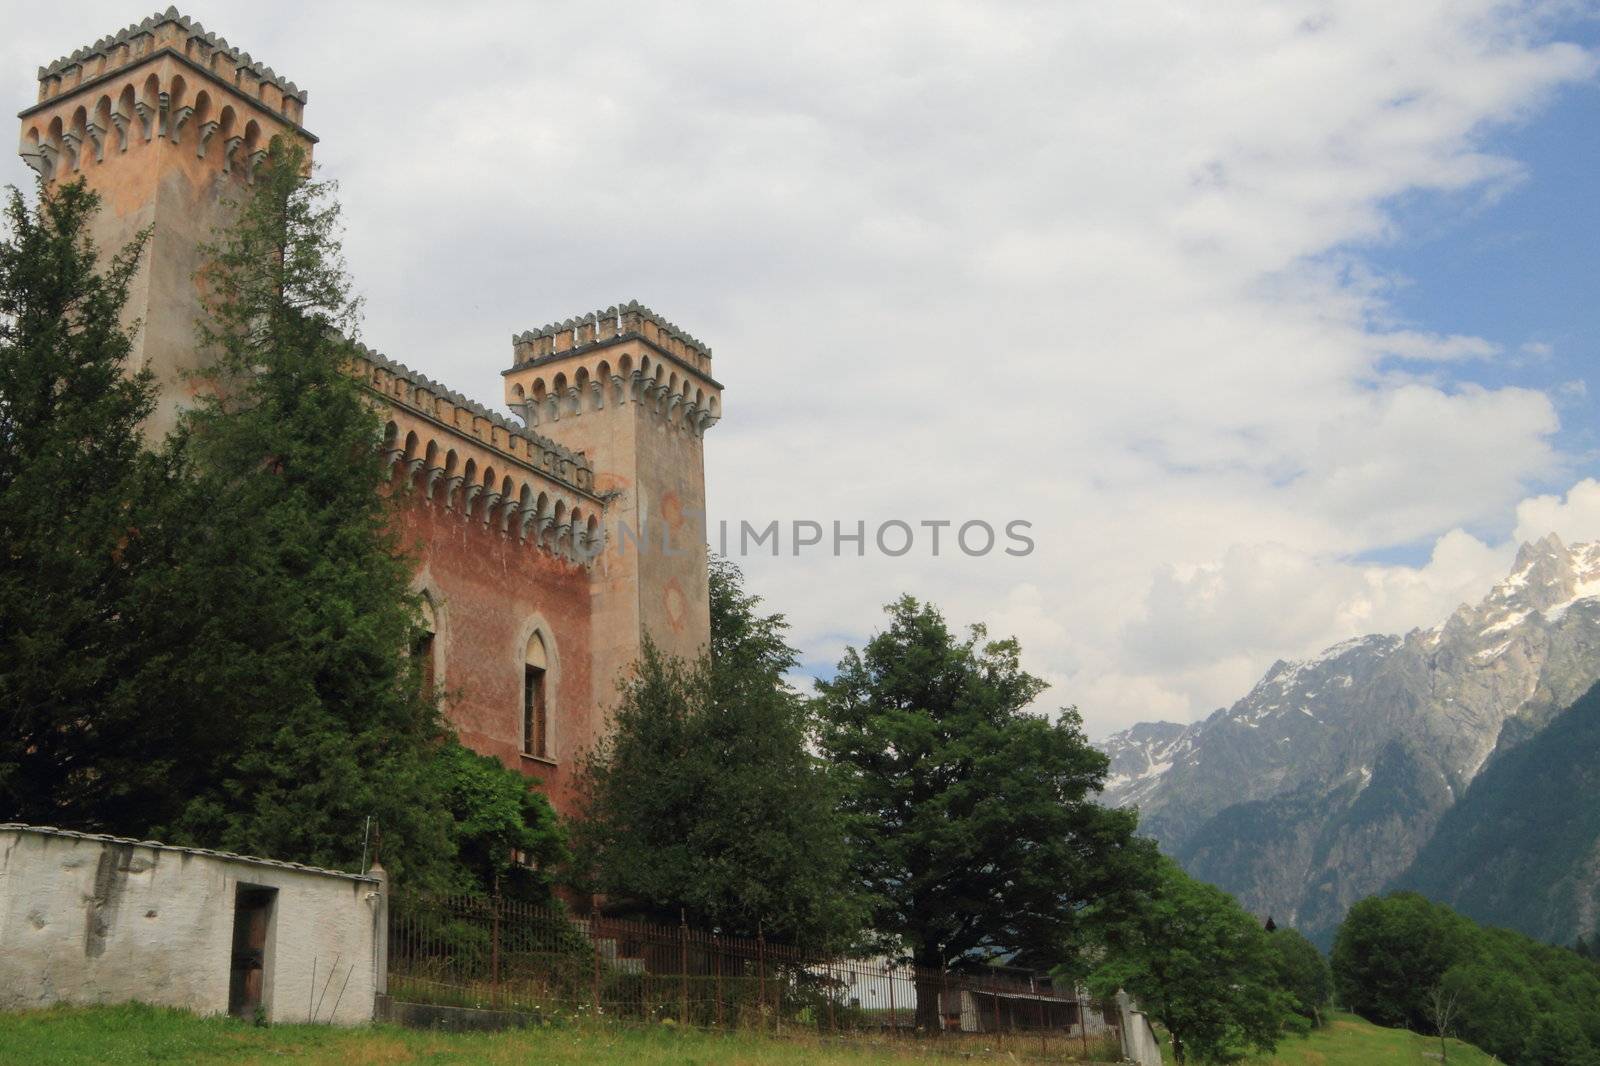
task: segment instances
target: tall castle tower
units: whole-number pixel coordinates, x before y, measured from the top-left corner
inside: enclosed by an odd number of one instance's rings
[[[159,383],[158,407],[147,428],[154,437],[166,434],[192,389],[184,374],[199,367],[195,325],[202,308],[194,277],[200,262],[200,250],[261,161],[273,136],[285,135],[310,149],[316,139],[300,126],[307,94],[171,8],[38,70],[38,102],[21,112],[23,159],[48,182],[83,178],[105,201],[92,233],[103,252],[114,252],[147,227],[151,234],[142,267],[134,280],[126,314],[144,323],[135,341],[134,364],[152,369]]]
[[[592,579],[594,683],[597,707],[613,703],[617,676],[636,659],[644,633],[666,652],[688,658],[697,655],[709,641],[703,433],[721,417],[721,386],[711,375],[711,349],[635,301],[513,337],[513,366],[504,373],[506,403],[523,414],[530,428],[592,459],[596,469],[595,491],[607,499],[605,536]]]

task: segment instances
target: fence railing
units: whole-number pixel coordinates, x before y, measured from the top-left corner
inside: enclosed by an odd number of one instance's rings
[[[390,899],[389,995],[416,1002],[528,1012],[547,1020],[594,1017],[696,1026],[906,1036],[940,1033],[1025,1034],[1042,1048],[1068,1040],[1089,1054],[1092,1045],[1116,1040],[1116,1012],[1054,987],[1043,976],[1015,970],[928,970],[880,959],[825,956],[757,938],[730,937],[693,928],[599,917],[578,918],[558,910],[498,898],[395,895]]]

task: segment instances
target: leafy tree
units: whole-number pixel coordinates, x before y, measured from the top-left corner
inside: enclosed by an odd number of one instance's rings
[[[862,911],[850,887],[833,780],[808,748],[809,719],[806,705],[784,680],[798,659],[786,642],[787,625],[781,615],[761,613],[761,599],[744,591],[739,570],[726,560],[713,560],[710,573],[712,637],[707,655],[691,663],[665,655],[648,640],[634,672],[622,685],[611,734],[587,756],[581,776],[583,815],[575,827],[580,880],[612,897],[613,906],[671,922],[684,916],[732,935],[757,935],[818,946],[839,944],[857,933]]]
[[[937,610],[908,596],[888,606],[889,625],[860,650],[848,649],[833,680],[817,683],[821,749],[844,776],[843,810],[847,816],[855,875],[874,900],[871,925],[926,973],[959,962],[1029,951],[1057,959],[1070,955],[1083,907],[1130,877],[1130,857],[1147,853],[1131,839],[1137,816],[1093,803],[1107,770],[1107,758],[1086,743],[1077,712],[1066,709],[1054,722],[1024,710],[1046,686],[1021,668],[1016,640],[990,641],[980,625],[963,638],[952,633]],[[918,1026],[937,1032],[937,987],[929,980],[918,994]]]
[[[1462,955],[1469,933],[1468,923],[1445,908],[1434,905],[1416,893],[1402,892],[1383,898],[1374,897],[1357,902],[1348,913],[1335,938],[1332,957],[1335,986],[1340,1002],[1347,1008],[1380,1025],[1404,1027],[1429,1032],[1429,993],[1438,987],[1446,970]]]
[[[1288,933],[1284,929],[1269,935],[1229,894],[1187,876],[1171,859],[1160,858],[1154,885],[1136,905],[1109,923],[1105,960],[1089,977],[1089,987],[1101,996],[1124,990],[1169,1031],[1175,1061],[1235,1062],[1252,1049],[1270,1053],[1296,1007],[1296,997],[1280,986],[1280,955],[1271,941]]]
[[[1311,941],[1294,929],[1273,926],[1267,930],[1270,934],[1268,942],[1271,949],[1279,985],[1293,997],[1295,1013],[1306,1019],[1314,1026],[1322,1023],[1322,1009],[1330,999],[1332,984],[1331,971],[1327,960]]]
[[[164,485],[161,468],[143,449],[138,426],[153,408],[153,379],[127,365],[136,326],[119,324],[145,239],[142,235],[103,264],[88,233],[100,199],[80,181],[41,188],[37,207],[30,209],[17,189],[9,189],[0,241],[0,819],[116,830],[123,806],[136,806],[161,780],[161,769],[144,757],[142,708],[128,684],[130,631],[127,613],[130,585],[148,547],[140,531]]]
[[[549,872],[568,859],[566,836],[547,797],[534,787],[535,783],[491,757],[474,753],[453,739],[440,746],[430,764],[453,820],[451,833],[458,861],[474,885],[496,889],[510,897],[553,905]],[[513,862],[513,853],[521,853],[523,862]]]
[[[1454,999],[1457,1008],[1452,1025],[1455,1034],[1514,1066],[1541,1066],[1548,1061],[1587,1066],[1600,1058],[1600,971],[1571,951],[1540,943],[1513,931],[1481,926],[1414,893],[1400,892],[1361,901],[1352,909],[1336,938],[1333,961],[1335,983],[1342,1001],[1371,1020],[1436,1033],[1440,1027],[1435,993]]]
[[[1460,1024],[1456,1024],[1456,1035],[1465,1037],[1481,1049],[1506,1062],[1521,1062],[1526,1052],[1526,1045],[1537,1014],[1534,998],[1520,977],[1486,961],[1473,960],[1454,964],[1442,976],[1439,987],[1454,998],[1458,1008],[1457,1018],[1470,1020],[1470,1028],[1463,1033]],[[1429,1022],[1437,1030],[1437,1016]]]
[[[1600,1063],[1600,1056],[1586,1035],[1577,1017],[1570,1013],[1543,1013],[1536,1019],[1529,1036],[1526,1055],[1520,1060],[1528,1066],[1593,1066]]]

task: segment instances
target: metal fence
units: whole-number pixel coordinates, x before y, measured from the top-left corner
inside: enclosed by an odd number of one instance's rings
[[[1015,970],[924,970],[881,959],[824,957],[760,938],[729,937],[692,928],[598,917],[578,918],[558,910],[494,898],[396,896],[391,897],[388,992],[395,1000],[527,1012],[548,1021],[593,1018],[727,1028],[906,1037],[936,1033],[1024,1037],[1031,1048],[1099,1054],[1119,1044],[1115,1012],[1053,987],[1043,976]]]

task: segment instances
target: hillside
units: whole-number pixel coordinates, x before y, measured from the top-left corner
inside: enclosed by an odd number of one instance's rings
[[[1399,636],[1375,634],[1343,642],[1304,662],[1277,662],[1241,700],[1192,725],[1143,724],[1113,736],[1102,745],[1113,761],[1104,797],[1111,803],[1138,805],[1145,830],[1192,873],[1236,894],[1246,906],[1325,940],[1351,903],[1402,876],[1437,825],[1499,748],[1534,735],[1600,679],[1600,542],[1568,546],[1554,535],[1522,546],[1511,572],[1477,604],[1463,605],[1440,625]]]
[[[1600,690],[1598,686],[1529,739],[1492,760],[1459,801],[1441,818],[1438,828],[1395,887],[1414,889],[1479,921],[1514,929],[1541,940],[1569,944],[1577,935],[1592,936],[1600,918]]]
[[[1248,1058],[1245,1066],[1416,1066],[1439,1062],[1440,1046],[1437,1038],[1424,1036],[1404,1029],[1391,1029],[1373,1025],[1354,1015],[1334,1014],[1327,1025],[1304,1037],[1287,1037],[1273,1055]],[[1447,1041],[1449,1062],[1461,1066],[1486,1066],[1497,1061],[1476,1047],[1453,1038]]]

